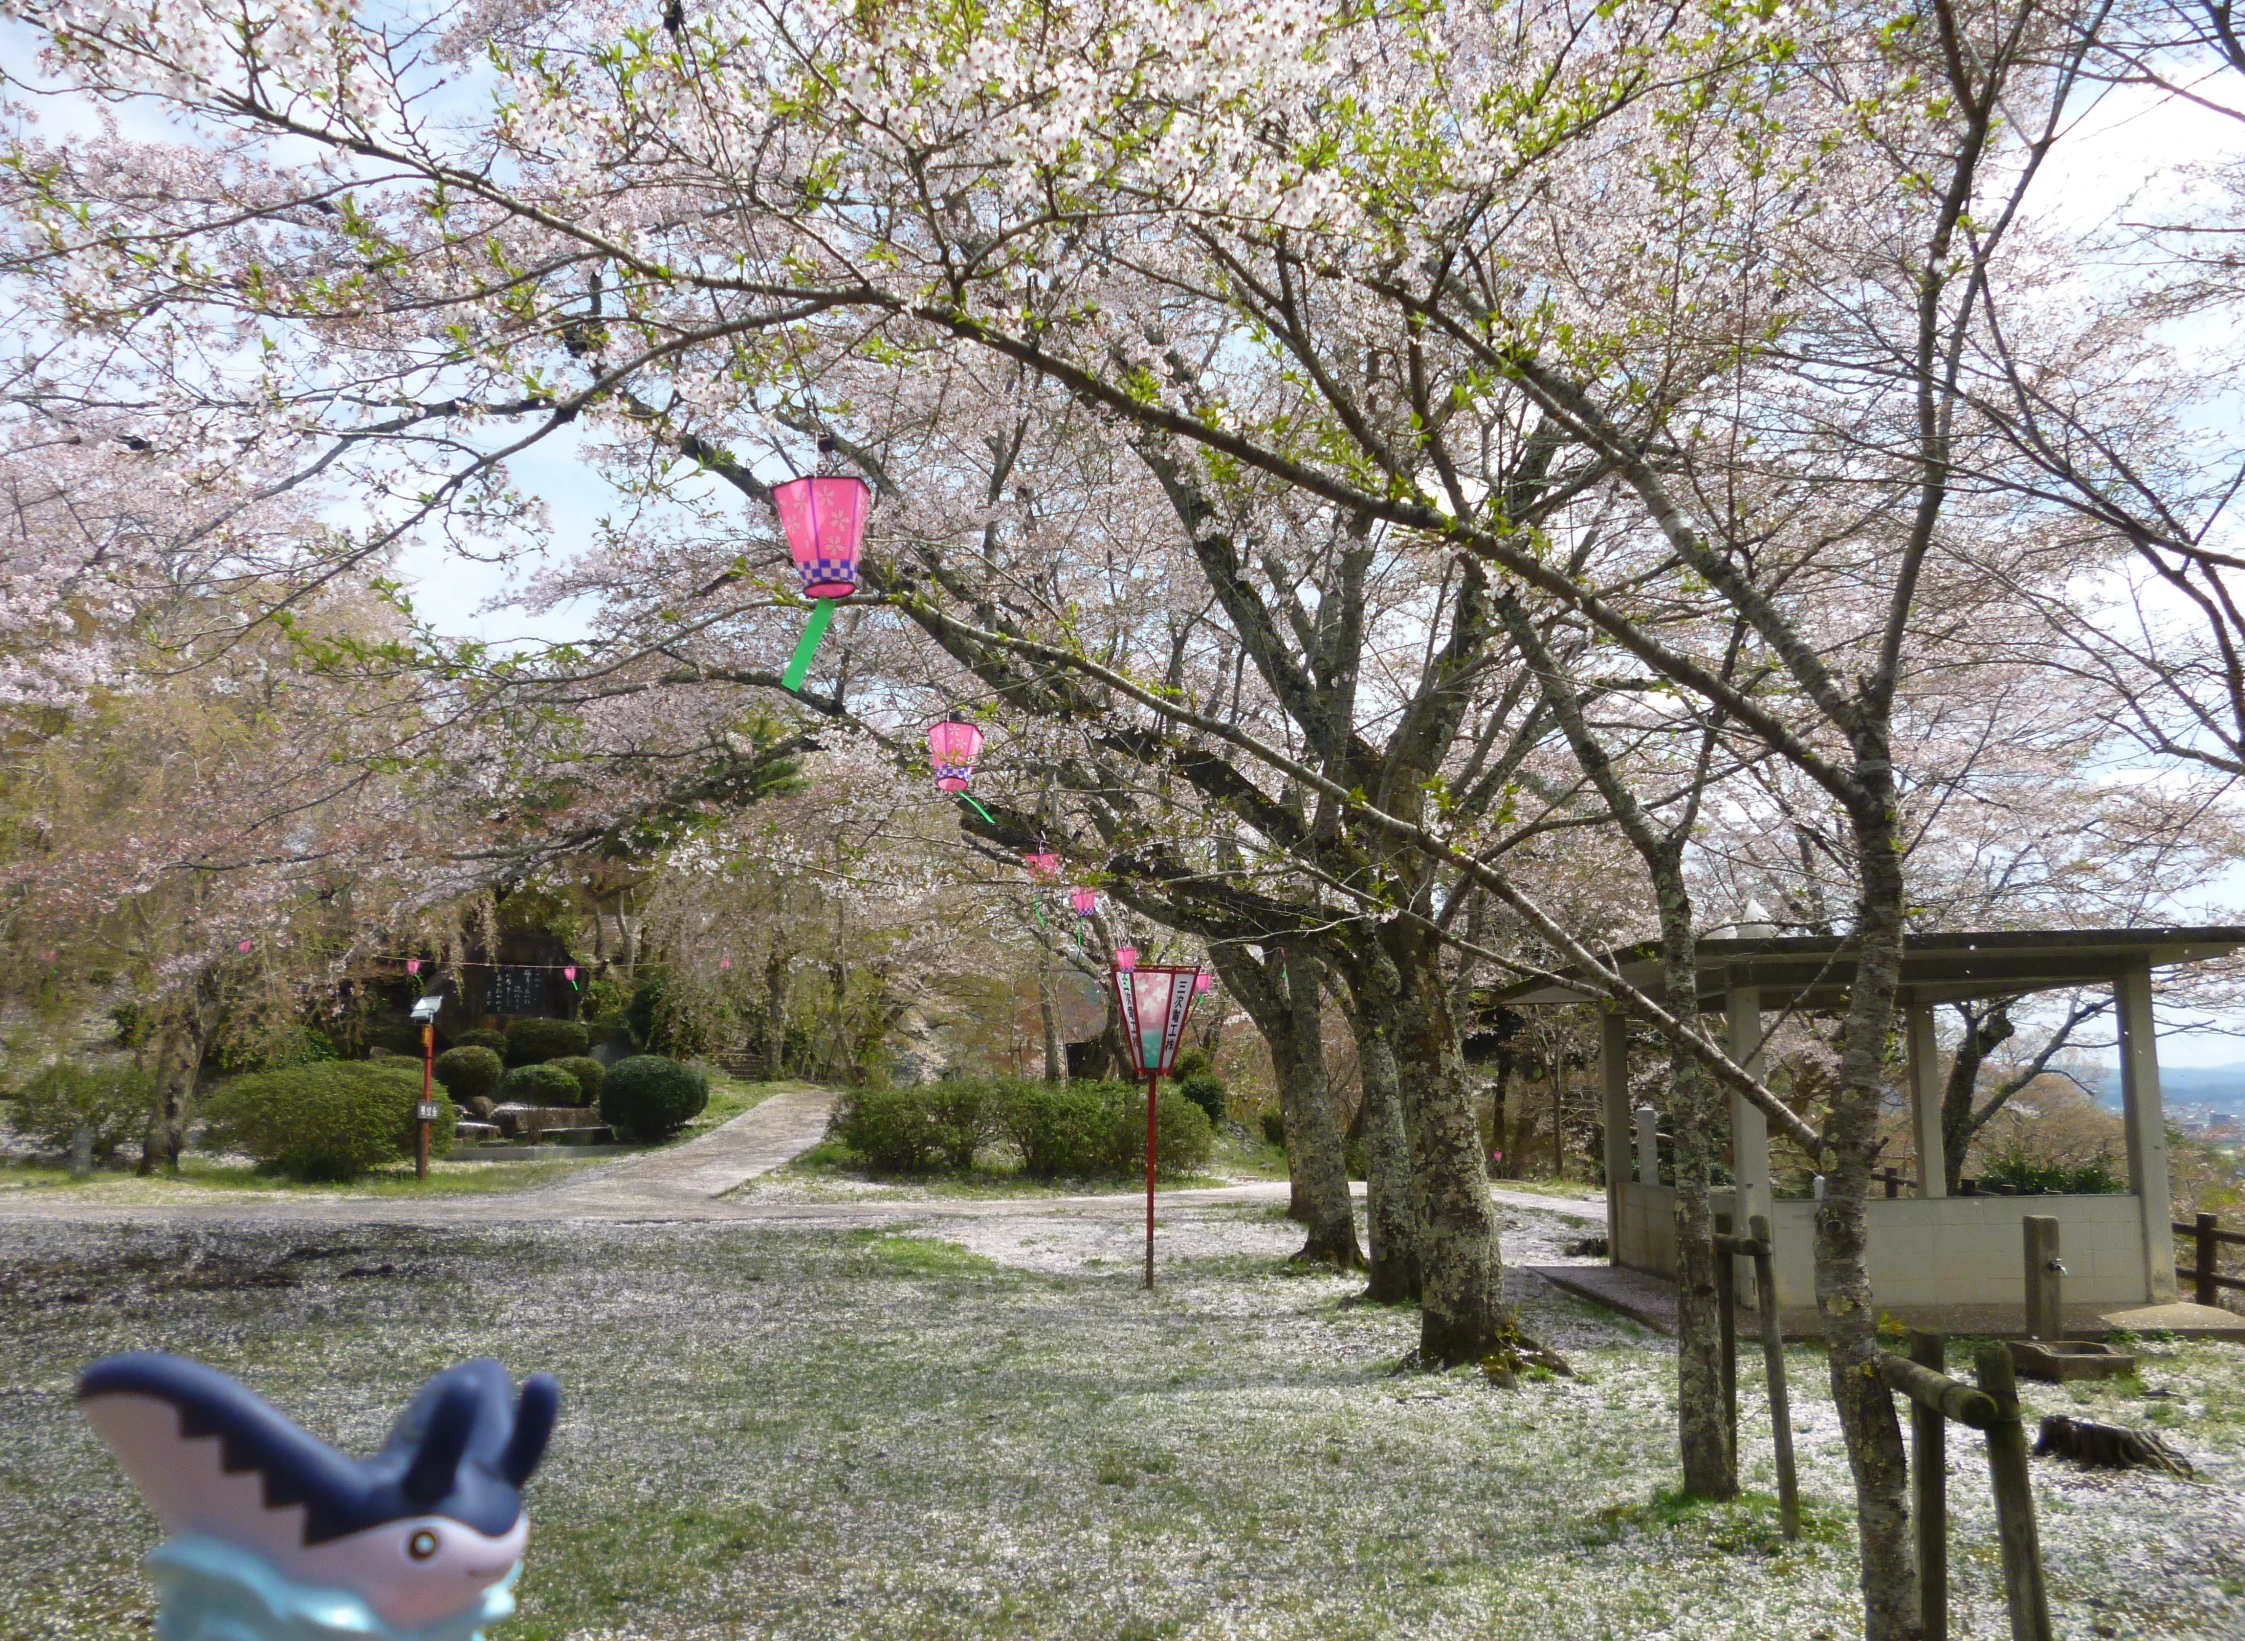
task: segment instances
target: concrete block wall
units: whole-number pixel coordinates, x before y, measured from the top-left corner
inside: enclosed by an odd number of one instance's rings
[[[2126,1305],[2149,1302],[2140,1217],[2133,1195],[1873,1199],[1867,1206],[1868,1260],[1874,1303],[1882,1306],[2023,1304],[2024,1295],[2022,1219],[2031,1214],[2058,1218],[2067,1303]],[[1619,1263],[1672,1278],[1675,1274],[1672,1187],[1621,1186]],[[1772,1208],[1779,1301],[1787,1307],[1814,1305],[1814,1210],[1811,1200],[1780,1200]],[[1716,1194],[1715,1212],[1728,1211],[1728,1192]],[[1742,1296],[1752,1290],[1750,1278],[1741,1284]]]

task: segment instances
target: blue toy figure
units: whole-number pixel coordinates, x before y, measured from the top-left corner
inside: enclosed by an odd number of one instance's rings
[[[503,1366],[487,1358],[460,1363],[431,1378],[413,1399],[376,1456],[358,1461],[322,1443],[230,1377],[191,1360],[159,1353],[133,1353],[98,1360],[79,1378],[78,1400],[170,1536],[146,1561],[160,1594],[155,1634],[163,1641],[467,1641],[514,1610],[511,1588],[529,1532],[519,1492],[542,1457],[558,1411],[558,1384],[549,1374],[529,1377],[517,1398]]]

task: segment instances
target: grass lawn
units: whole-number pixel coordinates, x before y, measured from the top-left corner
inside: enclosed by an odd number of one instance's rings
[[[348,1198],[398,1198],[507,1193],[556,1182],[615,1156],[576,1156],[572,1147],[554,1146],[550,1158],[516,1161],[433,1160],[428,1181],[417,1180],[411,1160],[400,1161],[348,1182],[306,1183],[268,1174],[248,1164],[190,1152],[182,1158],[179,1173],[143,1177],[101,1169],[84,1180],[72,1181],[66,1168],[41,1164],[0,1163],[0,1191],[68,1191],[91,1202],[137,1205],[215,1201],[283,1193]],[[792,1084],[749,1082],[711,1072],[709,1106],[688,1128],[662,1145],[677,1145],[728,1121]]]
[[[11,1364],[0,1434],[0,1636],[142,1638],[150,1605],[135,1564],[156,1533],[70,1400],[72,1374],[93,1356],[135,1346],[179,1349],[238,1373],[320,1434],[366,1452],[425,1374],[478,1351],[562,1377],[564,1419],[530,1500],[534,1525],[519,1615],[491,1638],[1093,1638],[1215,1637],[1778,1638],[1846,1638],[1856,1625],[1845,1472],[1817,1355],[1793,1353],[1809,1531],[1798,1545],[1779,1540],[1766,1490],[1726,1507],[1669,1497],[1672,1359],[1661,1343],[1534,1284],[1523,1320],[1565,1350],[1581,1374],[1498,1391],[1470,1371],[1434,1379],[1389,1371],[1416,1334],[1411,1313],[1351,1304],[1354,1282],[1282,1269],[1289,1228],[1241,1211],[1180,1231],[1157,1295],[1139,1291],[1134,1270],[1037,1259],[1045,1220],[1024,1203],[1016,1230],[978,1220],[964,1246],[922,1228],[851,1233],[718,1224],[289,1230],[0,1224],[0,1343]],[[2245,1616],[2245,1347],[2152,1344],[2141,1385],[2030,1391],[2030,1405],[2157,1419],[2202,1471],[2199,1483],[2036,1465],[2061,1635],[2237,1636]],[[1992,1530],[1976,1445],[1953,1446],[1957,1636],[2003,1634]],[[1747,1399],[1750,1483],[1770,1487],[1759,1398]]]

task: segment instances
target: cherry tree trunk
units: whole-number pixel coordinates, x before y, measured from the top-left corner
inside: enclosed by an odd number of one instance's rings
[[[1367,1179],[1368,1285],[1366,1297],[1382,1304],[1418,1301],[1421,1291],[1418,1245],[1419,1210],[1414,1195],[1409,1143],[1400,1095],[1398,1070],[1387,1023],[1359,1007],[1352,1019],[1362,1084],[1361,1141]]]
[[[1295,950],[1283,970],[1287,1023],[1292,1042],[1292,1097],[1286,1106],[1288,1165],[1308,1231],[1308,1241],[1295,1259],[1329,1263],[1340,1269],[1359,1269],[1366,1263],[1358,1245],[1341,1132],[1332,1103],[1322,1044],[1323,964],[1313,953]]]
[[[1858,966],[1845,1027],[1825,1165],[1828,1192],[1816,1215],[1815,1289],[1828,1344],[1829,1377],[1855,1483],[1862,1587],[1868,1641],[1915,1641],[1923,1634],[1916,1585],[1905,1450],[1892,1396],[1869,1371],[1880,1353],[1866,1265],[1866,1208],[1879,1141],[1877,1126],[1903,946],[1904,885],[1890,781],[1852,816],[1862,896],[1857,909]]]
[[[1380,936],[1401,981],[1394,1044],[1417,1203],[1421,1301],[1420,1364],[1431,1369],[1478,1361],[1508,1346],[1515,1332],[1504,1298],[1498,1221],[1491,1203],[1475,1105],[1466,1083],[1437,937],[1419,924],[1396,920]]]

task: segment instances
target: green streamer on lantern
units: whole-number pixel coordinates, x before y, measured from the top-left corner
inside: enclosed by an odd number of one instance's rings
[[[811,617],[783,675],[783,687],[792,690],[799,689],[807,674],[810,663],[832,618],[836,601],[831,599],[818,599]]]
[[[962,792],[958,795],[969,803],[986,822],[993,826],[997,824],[994,818],[970,793]]]

